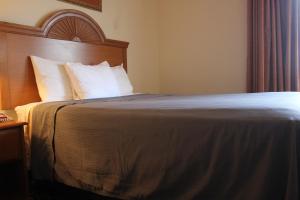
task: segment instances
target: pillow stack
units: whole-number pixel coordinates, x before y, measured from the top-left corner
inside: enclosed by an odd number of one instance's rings
[[[88,65],[84,65],[80,63],[67,63],[40,58],[35,56],[31,56],[34,71],[38,88],[39,94],[43,102],[52,101],[64,101],[74,99],[86,99],[101,98],[121,96],[129,95],[133,94],[133,88],[125,70],[124,71],[123,65],[112,67],[106,61],[94,66]]]

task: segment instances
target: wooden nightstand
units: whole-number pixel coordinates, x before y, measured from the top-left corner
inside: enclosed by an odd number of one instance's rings
[[[25,155],[24,142],[24,135],[23,126],[27,124],[23,122],[9,121],[11,122],[4,122],[0,123],[0,199],[10,200],[21,199],[26,199],[28,191],[26,163]]]

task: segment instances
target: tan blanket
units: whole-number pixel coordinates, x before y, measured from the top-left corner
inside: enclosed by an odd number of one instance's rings
[[[216,200],[283,200],[298,200],[298,175],[299,147],[300,93],[265,93],[258,94],[213,95],[209,96],[175,96],[141,95],[103,99],[79,101],[48,103],[37,106],[33,111],[32,170],[34,177],[42,179],[50,179],[54,177],[57,181],[79,188],[103,195],[117,197],[123,199],[154,199],[187,200],[191,199]]]

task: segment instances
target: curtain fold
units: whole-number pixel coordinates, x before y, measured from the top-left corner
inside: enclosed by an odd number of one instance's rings
[[[248,92],[290,91],[300,91],[300,68],[299,64],[300,48],[299,38],[300,30],[299,25],[300,19],[299,10],[300,0],[248,0],[248,84]]]

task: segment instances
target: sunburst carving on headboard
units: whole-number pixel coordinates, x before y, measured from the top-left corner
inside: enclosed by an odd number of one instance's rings
[[[101,41],[103,43],[103,39],[91,26],[81,19],[74,17],[65,17],[65,19],[63,20],[58,21],[55,25],[53,25],[47,33],[47,37],[57,39],[69,40],[73,41],[82,42],[88,42],[92,43]]]
[[[82,42],[96,44],[103,44],[123,48],[127,48],[129,43],[125,42],[108,39],[106,38],[104,33],[96,21],[86,14],[80,11],[69,9],[53,12],[50,17],[46,20],[40,28],[34,28],[29,26],[19,25],[9,23],[5,23],[5,25],[1,25],[2,21],[0,24],[0,31],[15,33],[19,33],[41,37],[51,38],[56,39],[73,41],[78,42]]]
[[[45,22],[43,26],[44,28],[44,32],[45,36],[49,38],[67,40],[80,42],[95,43],[103,43],[105,40],[105,36],[103,32],[96,22],[92,18],[85,14],[81,12],[77,11],[71,11],[73,12],[67,11],[62,11],[58,12]]]

